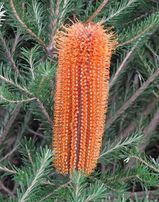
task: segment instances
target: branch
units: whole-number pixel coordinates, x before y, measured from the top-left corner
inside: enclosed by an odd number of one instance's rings
[[[147,190],[143,191],[139,191],[125,192],[125,194],[129,196],[128,202],[129,201],[131,200],[129,199],[133,199],[130,201],[137,202],[142,201],[146,202],[150,201],[149,202],[151,201],[152,202],[152,200],[154,201],[157,201],[158,197],[159,197],[159,190]],[[110,199],[110,201],[116,201],[119,199],[113,194],[108,194],[108,195]],[[154,200],[152,199],[156,199],[157,200]]]
[[[44,106],[42,102],[37,98],[37,102],[39,106],[39,107],[42,111],[42,112],[45,116],[50,124],[52,125],[52,121],[49,115]]]
[[[19,113],[19,112],[21,108],[21,104],[17,104],[14,110],[11,115],[10,119],[9,120],[5,126],[5,127],[2,134],[1,135],[1,140],[3,141],[7,135],[16,118]]]
[[[155,112],[154,116],[147,127],[144,129],[144,143],[140,144],[139,147],[140,152],[144,152],[145,148],[146,148],[147,144],[149,141],[151,137],[153,131],[155,130],[159,123],[159,108],[156,113]]]
[[[1,162],[13,155],[13,154],[18,148],[19,147],[22,136],[24,133],[28,125],[30,118],[30,113],[32,112],[28,111],[27,111],[24,118],[24,122],[21,126],[20,130],[18,131],[17,131],[16,135],[16,139],[13,146],[9,145],[10,150],[11,149],[7,154],[3,155],[4,156],[0,159],[0,163]]]
[[[13,104],[17,103],[21,103],[28,102],[38,99],[35,97],[30,98],[19,100],[10,100],[6,98],[1,95],[0,94],[0,98],[5,101],[9,103],[15,103]]]
[[[137,35],[132,38],[129,40],[122,43],[117,46],[118,47],[124,46],[129,44],[133,42],[133,41],[138,39],[142,36],[152,28],[153,28],[154,25],[152,24],[149,26],[144,30]]]
[[[137,125],[137,122],[136,121],[132,121],[127,127],[120,131],[119,135],[118,136],[122,138],[124,138],[128,137],[128,135],[134,131]],[[145,108],[143,112],[141,112],[140,117],[146,117],[152,112],[155,107],[157,103],[157,102],[156,100],[152,100]]]
[[[13,154],[17,149],[19,147],[19,143],[17,143],[18,140],[17,139],[15,144],[14,143],[13,149],[0,159],[0,162],[4,161],[5,159],[12,155],[13,155]]]
[[[68,181],[68,182],[60,186],[56,189],[48,194],[42,198],[39,202],[43,202],[44,201],[54,194],[54,192],[56,192],[63,188],[66,188],[71,182],[72,181]]]
[[[6,53],[6,55],[11,66],[16,72],[18,75],[19,73],[19,72],[18,68],[15,63],[12,55],[10,51],[7,46],[5,39],[3,38],[1,34],[0,35],[0,39],[3,47]]]
[[[132,162],[132,158],[133,158],[145,165],[149,168],[155,172],[159,173],[159,169],[155,167],[151,164],[148,163],[148,162],[141,158],[137,156],[133,155],[131,156],[130,157],[130,158]]]
[[[14,197],[14,194],[6,187],[4,185],[1,180],[0,183],[0,189],[1,189],[6,192],[9,196]]]
[[[31,101],[35,99],[37,101],[38,105],[42,111],[42,112],[46,117],[49,123],[52,124],[51,118],[49,116],[43,104],[39,99],[38,97],[33,97],[28,100],[27,98],[27,101]],[[31,96],[33,96],[32,93],[25,88],[21,87],[20,85],[16,84],[12,81],[0,75],[0,79],[1,79],[7,83],[16,87],[20,90]]]
[[[131,49],[127,54],[126,56],[118,68],[114,76],[111,80],[109,86],[110,89],[114,84],[119,75],[127,63],[135,49],[136,49],[137,45],[134,45]]]
[[[29,128],[27,129],[29,133],[31,133],[36,136],[38,136],[44,138],[46,137],[42,134]]]
[[[45,171],[47,168],[49,164],[48,163],[49,160],[51,156],[51,151],[49,150],[47,150],[40,160],[40,164],[38,164],[38,167],[37,167],[35,172],[31,177],[32,180],[28,180],[27,185],[27,186],[26,190],[22,189],[24,193],[22,195],[18,200],[18,202],[24,202],[28,201],[28,198],[33,190],[34,190],[37,185],[38,187],[39,182],[44,176]]]
[[[55,15],[54,13],[55,17],[54,15],[55,18],[51,23],[52,32],[51,37],[51,42],[52,40],[53,42],[55,33],[57,21],[59,13],[60,5],[60,0],[57,0],[56,3]]]
[[[6,167],[4,167],[0,166],[0,171],[8,172],[8,173],[12,174],[16,174],[16,171],[15,170],[11,170]]]
[[[157,4],[159,3],[158,0],[149,0]]]
[[[130,196],[133,201],[135,200],[136,202],[136,196],[139,200],[140,197],[140,199],[144,197],[147,199],[148,197],[149,201],[151,199],[158,199],[159,195],[159,191],[157,190],[148,190],[150,191],[146,191],[132,192],[131,191]]]
[[[90,22],[98,15],[108,2],[110,0],[104,0],[95,11],[89,18],[86,22],[86,23]]]
[[[104,20],[104,22],[111,21],[109,20],[115,17],[120,15],[124,10],[129,8],[132,3],[133,5],[133,3],[137,1],[135,0],[129,0],[125,5],[120,8],[114,13],[112,13],[109,17]]]
[[[11,53],[13,55],[18,44],[22,39],[20,37],[20,32],[17,32],[16,34],[12,48]]]
[[[46,45],[45,45],[44,41],[40,38],[26,25],[24,21],[22,21],[22,20],[18,14],[15,7],[13,0],[10,0],[10,5],[14,14],[14,15],[19,22],[21,24],[23,28],[25,28],[28,33],[37,40],[38,43],[44,47],[45,51],[47,51]]]
[[[21,85],[16,84],[11,80],[2,76],[3,75],[0,75],[0,79],[1,79],[7,83],[19,89],[19,90],[24,92],[29,95],[32,95],[32,93],[27,90],[27,89],[20,86]]]
[[[124,103],[122,107],[118,109],[116,113],[115,112],[114,116],[110,117],[107,122],[106,125],[106,129],[110,127],[116,120],[116,119],[120,117],[120,115],[122,115],[134,102],[148,87],[159,75],[159,68],[146,80],[148,81],[144,82],[142,86],[129,98],[127,102]]]
[[[57,25],[58,15],[59,15],[60,3],[62,1],[58,0],[56,2],[56,8],[54,10],[56,11],[53,11],[53,9],[52,0],[50,3],[52,18],[54,14],[54,21],[53,19],[50,25],[51,29],[50,41],[48,46],[47,47],[47,51],[49,56],[52,57],[54,56],[54,52],[55,48],[54,43],[54,38],[56,31],[57,26],[55,25]]]

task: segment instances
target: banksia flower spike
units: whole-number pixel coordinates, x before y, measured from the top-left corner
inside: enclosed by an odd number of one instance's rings
[[[104,30],[101,24],[76,22],[72,26],[63,28],[63,30],[58,32],[55,38],[59,56],[58,61],[58,66],[56,82],[55,102],[54,109],[54,123],[53,127],[54,129],[53,148],[55,155],[54,164],[58,172],[65,174],[70,173],[74,170],[83,170],[86,174],[90,174],[95,169],[101,146],[102,137],[104,130],[105,116],[107,109],[108,92],[109,72],[110,62],[112,53],[116,45],[113,34]]]

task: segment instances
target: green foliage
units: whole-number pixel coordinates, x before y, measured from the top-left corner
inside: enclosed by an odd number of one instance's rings
[[[52,164],[53,151],[51,149],[54,91],[56,83],[57,55],[55,48],[54,39],[57,29],[64,24],[71,25],[75,19],[85,22],[97,9],[104,1],[84,0],[52,0],[48,1],[44,0],[1,0],[0,5],[0,128],[0,201],[13,202],[50,202],[54,201],[61,202],[113,202],[142,201],[146,202],[157,201],[159,197],[158,190],[159,179],[158,130],[158,91],[159,81],[158,76],[153,78],[148,86],[142,91],[143,87],[152,74],[156,74],[159,66],[158,30],[159,20],[159,3],[155,0],[109,0],[103,8],[92,20],[96,22],[102,21],[105,28],[112,26],[118,40],[118,47],[112,58],[111,65],[111,74],[109,94],[109,106],[107,114],[107,119],[101,152],[96,170],[89,176],[85,176],[83,172],[74,171],[70,176],[64,176],[57,173]]]
[[[52,153],[51,152],[48,148],[42,149],[40,147],[39,151],[36,152],[36,160],[33,164],[33,160],[31,163],[32,165],[30,168],[29,166],[19,170],[18,168],[17,173],[15,177],[14,178],[16,182],[20,185],[20,187],[17,191],[18,201],[21,202],[32,200],[31,198],[34,197],[35,192],[38,190],[40,185],[44,182],[46,178],[45,178],[50,172],[50,165]]]
[[[144,38],[147,36],[148,36],[148,39],[152,33],[158,28],[159,18],[159,12],[154,12],[146,18],[140,22],[137,22],[126,28],[121,31],[123,32],[119,34],[119,38],[122,43],[125,44],[129,44],[133,42],[135,42],[139,40],[143,42],[145,42]]]
[[[82,174],[83,173],[80,173],[74,172],[72,177],[71,178],[71,182],[69,188],[70,195],[70,199],[67,200],[74,202],[75,201],[79,202],[86,201],[84,202],[95,201],[100,201],[105,198],[106,187],[105,187],[103,183],[97,182],[93,183],[88,186],[86,180]]]
[[[111,143],[107,142],[100,156],[101,161],[102,161],[106,159],[107,160],[105,161],[113,159],[111,160],[115,161],[113,160],[124,158],[124,156],[127,156],[128,152],[129,152],[137,146],[138,142],[141,141],[142,135],[136,132],[135,134],[131,135],[131,136],[124,139],[115,139],[117,140],[112,142],[114,143]]]
[[[131,1],[125,0],[127,1],[113,2],[113,1],[109,3],[108,8],[107,6],[108,12],[106,12],[106,16],[104,17],[107,18],[103,21],[108,22],[115,24],[116,25],[117,25],[119,21],[120,21],[122,16],[126,15],[132,10],[138,6],[139,2],[138,0],[129,0]]]

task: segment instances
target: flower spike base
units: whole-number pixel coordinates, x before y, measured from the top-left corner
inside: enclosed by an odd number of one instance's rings
[[[69,27],[63,27],[63,30],[58,32],[55,38],[59,56],[58,57],[58,67],[56,81],[55,103],[54,108],[54,122],[53,127],[54,131],[53,148],[55,155],[54,164],[58,172],[65,174],[67,174],[75,170],[83,170],[85,174],[90,174],[96,166],[97,160],[99,156],[102,141],[102,137],[104,130],[105,116],[107,108],[108,93],[109,71],[111,57],[112,53],[116,46],[116,42],[113,38],[113,34],[106,31],[100,24],[90,23],[84,23],[78,22]]]

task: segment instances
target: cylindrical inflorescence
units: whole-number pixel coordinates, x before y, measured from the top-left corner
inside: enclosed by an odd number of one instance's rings
[[[105,116],[107,108],[108,93],[109,71],[111,57],[112,53],[116,46],[116,42],[113,38],[113,34],[106,32],[100,24],[92,23],[84,23],[78,22],[67,28],[65,27],[63,31],[58,31],[56,38],[56,44],[58,48],[58,65],[56,81],[55,101],[54,108],[54,120],[53,129],[54,133],[53,142],[53,148],[55,155],[54,164],[58,172],[65,174],[72,172],[74,170],[83,170],[86,174],[90,174],[96,166],[97,160],[99,156],[102,141],[102,137],[104,130]]]

